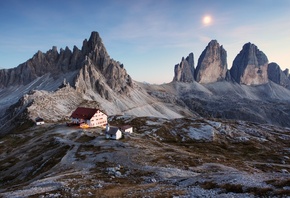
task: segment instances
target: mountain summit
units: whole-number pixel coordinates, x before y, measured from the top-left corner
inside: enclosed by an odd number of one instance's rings
[[[212,40],[208,45],[206,48],[199,57],[197,66],[195,76],[196,81],[200,83],[211,83],[226,79],[227,67],[227,54],[223,46],[220,46],[218,42],[216,40]]]
[[[267,71],[268,67],[268,59],[266,55],[261,51],[254,44],[248,43],[243,46],[243,48],[233,61],[233,65],[230,71],[231,75],[236,82],[247,85],[255,85],[264,84],[268,82],[268,75]]]
[[[198,62],[196,70],[194,64],[194,57],[193,52],[189,54],[186,59],[182,58],[180,64],[175,65],[174,72],[174,76],[173,81],[184,82],[190,83],[191,82],[196,81],[200,83],[210,83],[215,82],[226,79],[227,67],[227,59],[226,61],[227,54],[223,47],[219,45],[216,40],[212,40],[205,49],[199,57]]]
[[[128,87],[132,87],[133,85],[131,77],[128,75],[122,64],[110,58],[103,43],[101,38],[97,32],[92,32],[90,37],[88,41],[85,39],[83,43],[82,52],[84,55],[83,65],[78,73],[74,82],[77,89],[80,92],[86,93],[88,89],[98,92],[101,96],[107,99],[111,98],[110,97],[109,90],[105,88],[107,84],[113,91],[120,93],[128,93]]]
[[[189,82],[193,82],[194,80],[194,74],[195,70],[194,65],[194,57],[193,53],[190,53],[186,58],[185,60],[184,57],[183,57],[180,63],[180,64],[175,65],[174,72],[175,73],[173,81]]]

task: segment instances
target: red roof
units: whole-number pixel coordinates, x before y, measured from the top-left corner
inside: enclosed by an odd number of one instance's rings
[[[82,107],[78,107],[72,114],[71,117],[74,118],[89,120],[92,118],[97,111],[101,111],[99,109],[95,109]]]

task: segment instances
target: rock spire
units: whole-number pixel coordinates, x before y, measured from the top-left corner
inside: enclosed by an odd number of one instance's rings
[[[226,79],[227,67],[227,54],[225,49],[221,46],[219,44],[216,40],[211,40],[213,41],[210,41],[206,48],[202,53],[198,60],[198,62],[195,74],[195,78],[197,82],[202,83],[211,83]]]
[[[281,70],[279,65],[276,63],[272,63],[274,62],[270,63],[269,62],[268,69],[268,76],[269,80],[270,80],[284,87],[289,88],[290,84],[290,81],[288,77],[289,75],[289,73],[287,69],[284,71]]]
[[[267,71],[268,67],[268,59],[266,55],[261,51],[258,49],[256,45],[250,43],[246,43],[248,44],[245,44],[240,52],[236,57],[233,62],[233,65],[230,71],[231,77],[237,82],[241,84],[250,85],[257,85],[264,84],[268,82],[268,75]]]
[[[185,82],[189,83],[194,81],[194,74],[195,70],[194,65],[194,57],[193,53],[191,53],[185,58],[187,59],[182,58],[181,62],[179,64],[175,65],[174,72],[174,77],[173,81],[176,81]]]

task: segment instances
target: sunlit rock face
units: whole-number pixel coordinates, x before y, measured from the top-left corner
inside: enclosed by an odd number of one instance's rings
[[[174,72],[175,75],[174,76],[173,81],[185,82],[189,83],[194,81],[194,71],[195,73],[194,64],[194,57],[193,53],[190,53],[185,60],[183,57],[181,61],[179,64],[175,65]]]
[[[212,40],[208,45],[199,58],[195,74],[195,78],[197,82],[206,84],[207,83],[211,83],[226,79],[227,67],[227,54],[223,46],[220,46],[218,42],[216,40]]]
[[[230,71],[232,78],[237,82],[241,84],[250,85],[257,85],[264,84],[268,82],[268,71],[267,73],[268,65],[268,59],[266,55],[261,51],[254,44],[248,43],[243,46],[243,48],[233,61],[233,65]]]

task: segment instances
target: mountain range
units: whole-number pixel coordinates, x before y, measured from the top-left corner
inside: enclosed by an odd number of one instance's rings
[[[289,70],[282,71],[277,63],[268,63],[267,56],[252,43],[246,43],[234,60],[231,69],[228,69],[226,51],[216,40],[212,40],[202,53],[195,66],[193,52],[174,66],[174,74],[172,82],[160,85],[138,82],[132,79],[122,63],[110,58],[98,32],[92,32],[89,39],[84,39],[82,49],[74,47],[72,51],[68,48],[58,50],[54,47],[44,53],[39,51],[29,60],[15,68],[0,70],[0,197],[163,197],[283,197],[290,196],[290,157],[289,141],[290,137],[290,105]],[[130,134],[123,134],[123,138],[117,141],[106,139],[102,127],[83,129],[77,126],[67,127],[65,123],[71,114],[78,107],[89,107],[98,108],[109,115],[108,121],[111,126],[131,125],[134,131]],[[34,118],[43,118],[46,123],[40,126],[35,125]]]
[[[258,47],[251,43],[246,43],[234,60],[230,70],[228,70],[227,61],[227,51],[215,40],[211,40],[200,56],[196,67],[195,69],[193,53],[189,54],[186,59],[182,58],[180,64],[175,65],[175,75],[173,81],[186,82],[191,82],[195,81],[201,84],[207,84],[222,81],[235,82],[242,85],[260,85],[268,83],[269,80],[286,88],[289,88],[290,79],[289,77],[289,69],[282,71],[277,63],[268,63],[268,58],[263,52],[258,49]]]
[[[194,53],[190,54],[174,67],[174,76],[172,82],[161,85],[151,85],[134,81],[127,72],[123,64],[110,58],[98,32],[92,32],[89,39],[85,39],[80,50],[75,45],[72,51],[67,47],[58,51],[56,46],[44,53],[39,51],[30,59],[15,68],[0,70],[0,110],[1,132],[5,133],[17,126],[22,126],[33,121],[37,117],[41,117],[48,121],[57,121],[67,119],[73,110],[78,106],[96,106],[104,110],[110,115],[123,114],[139,116],[152,116],[165,118],[196,117],[209,117],[244,120],[262,123],[266,123],[284,126],[290,126],[289,118],[290,112],[290,81],[288,68],[283,72],[277,63],[268,63],[268,57],[252,43],[246,43],[234,60],[230,71],[227,64],[227,51],[215,40],[210,41],[200,56],[196,68],[194,62]]]

